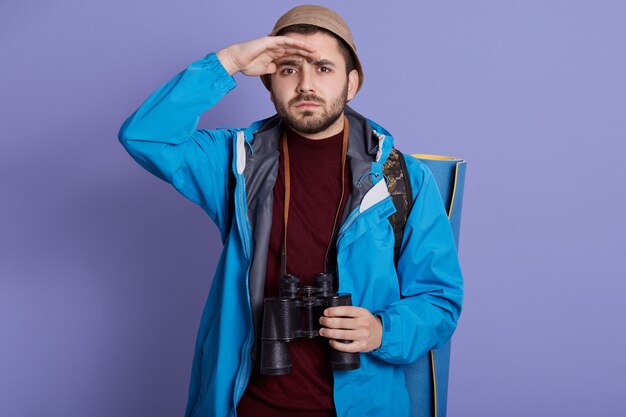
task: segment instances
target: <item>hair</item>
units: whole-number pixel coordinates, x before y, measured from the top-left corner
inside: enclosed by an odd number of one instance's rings
[[[306,35],[312,35],[321,32],[329,35],[336,39],[341,53],[346,63],[346,74],[349,74],[351,71],[356,69],[355,58],[349,45],[341,38],[329,30],[314,25],[306,24],[297,24],[285,27],[275,34],[277,36],[281,36],[290,33],[296,33]]]

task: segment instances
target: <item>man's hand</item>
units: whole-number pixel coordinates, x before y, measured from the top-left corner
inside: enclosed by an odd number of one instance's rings
[[[337,350],[347,352],[369,352],[380,347],[382,342],[382,324],[379,318],[372,315],[367,309],[353,306],[328,307],[319,321],[325,328],[320,329],[320,335],[331,339],[329,342],[332,347]],[[342,343],[333,339],[344,340],[349,340],[353,343]]]
[[[293,55],[300,55],[305,58],[318,59],[321,57],[316,51],[314,47],[306,43],[287,36],[266,36],[245,42],[232,45],[219,51],[217,54],[218,58],[227,71],[232,75],[238,71],[249,76],[256,76],[274,73],[278,70],[274,61],[282,56]]]

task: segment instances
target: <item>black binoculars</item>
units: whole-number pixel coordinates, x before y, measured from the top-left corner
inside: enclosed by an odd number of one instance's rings
[[[279,293],[279,297],[269,297],[264,299],[264,308],[262,329],[260,373],[266,375],[282,375],[291,373],[291,359],[287,343],[297,338],[313,338],[319,336],[319,318],[323,316],[324,309],[328,307],[352,305],[350,294],[337,294],[333,292],[333,274],[327,273],[317,273],[315,277],[315,286],[309,286],[299,287],[299,279],[297,275],[287,274],[282,276]],[[359,353],[342,352],[330,347],[330,360],[333,370],[353,370],[360,367],[360,358]],[[350,341],[339,341],[343,343],[353,343]]]

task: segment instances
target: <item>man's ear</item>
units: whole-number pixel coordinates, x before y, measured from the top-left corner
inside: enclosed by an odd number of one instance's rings
[[[356,94],[358,88],[359,82],[359,75],[357,70],[353,68],[348,75],[348,90],[347,99],[348,101],[352,99]]]

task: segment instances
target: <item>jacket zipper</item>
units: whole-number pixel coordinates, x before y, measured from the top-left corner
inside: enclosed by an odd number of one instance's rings
[[[337,247],[341,238],[347,231],[347,230],[352,224],[359,216],[359,214],[358,209],[351,214],[341,228],[340,228],[337,240]]]
[[[235,383],[234,398],[235,406],[229,415],[236,416],[236,407],[240,399],[244,392],[243,388],[249,378],[250,370],[250,361],[249,352],[251,348],[251,342],[252,338],[248,332],[244,345],[244,350],[245,354],[242,365],[239,369]],[[246,230],[241,223],[245,217],[245,213],[243,211],[244,199],[243,184],[238,184],[238,190],[235,202],[236,221],[239,233],[243,237],[244,249],[249,260],[250,258],[251,249],[250,246],[250,238]],[[252,314],[249,285],[249,278],[250,262],[246,271],[245,281],[249,315],[251,318]],[[242,178],[240,173],[239,178]]]

